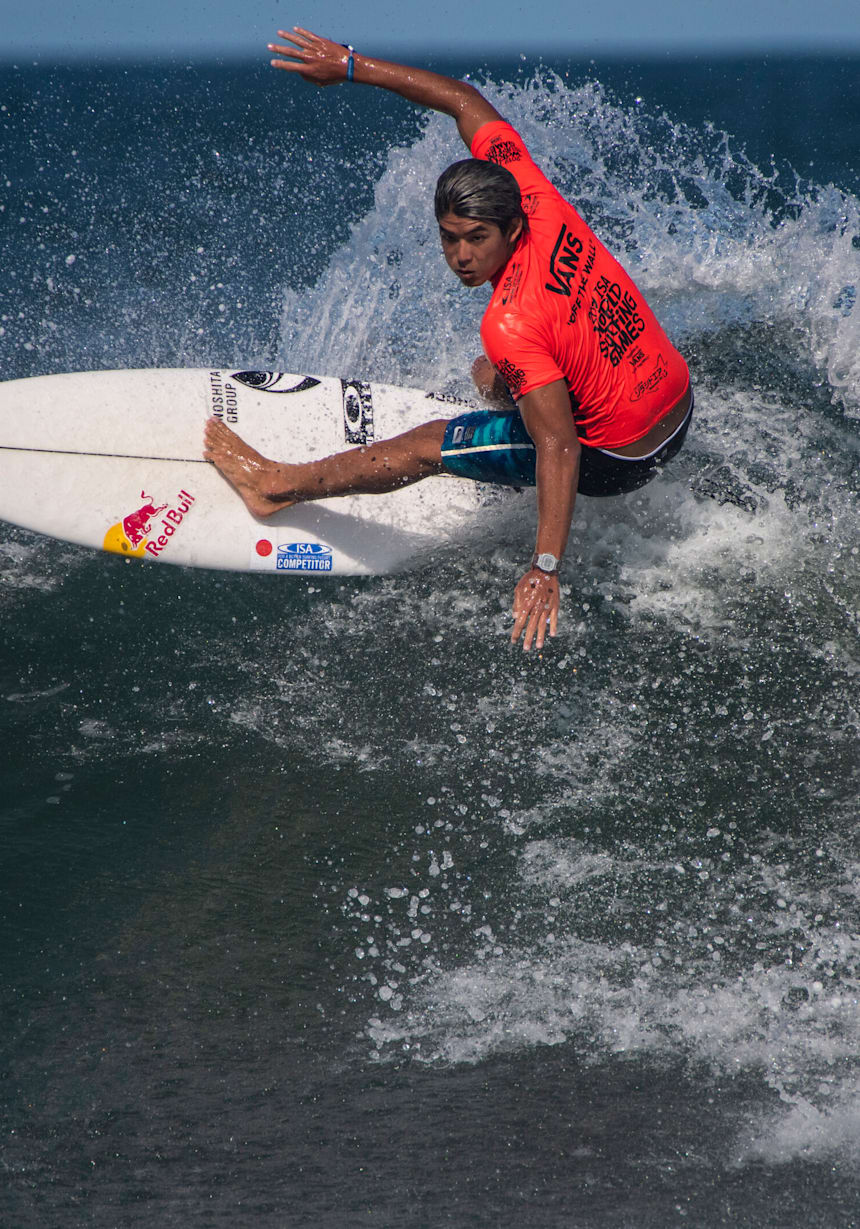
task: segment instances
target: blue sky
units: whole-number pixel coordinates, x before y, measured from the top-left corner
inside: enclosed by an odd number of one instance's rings
[[[650,54],[671,52],[860,50],[860,0],[640,0],[546,0],[541,4],[512,0],[361,0],[309,0],[294,9],[268,0],[139,0],[134,5],[102,0],[7,0],[0,28],[0,58],[50,59],[161,56],[204,57],[219,55],[265,56],[265,45],[278,29],[298,24],[374,52],[412,52],[413,61],[424,51],[487,55],[493,53]]]

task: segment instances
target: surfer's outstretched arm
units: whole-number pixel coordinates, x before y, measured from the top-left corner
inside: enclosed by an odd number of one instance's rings
[[[401,65],[367,56],[299,27],[294,27],[292,31],[278,31],[279,36],[294,45],[269,44],[269,50],[281,57],[271,61],[273,67],[296,73],[319,86],[326,86],[348,80],[389,90],[412,102],[451,116],[456,121],[460,135],[469,148],[475,134],[483,124],[502,118],[493,106],[472,85],[430,71]]]
[[[525,395],[517,403],[537,453],[536,476],[538,515],[535,556],[551,555],[559,561],[564,554],[574,509],[580,468],[581,448],[570,409],[570,401],[565,380],[558,380]],[[556,635],[560,601],[558,572],[546,572],[533,565],[516,585],[513,605],[514,625],[511,638],[515,644],[522,635],[524,649],[528,651],[534,643],[538,651],[543,647],[546,631],[552,636]]]

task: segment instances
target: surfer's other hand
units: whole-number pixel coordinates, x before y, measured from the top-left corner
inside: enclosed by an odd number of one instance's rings
[[[534,567],[526,573],[516,586],[513,605],[514,624],[510,643],[516,643],[524,632],[523,648],[526,652],[531,649],[533,640],[538,651],[543,647],[547,626],[551,637],[556,635],[560,600],[558,574],[544,572]]]
[[[278,58],[271,61],[273,67],[298,73],[307,80],[323,87],[346,80],[349,50],[341,44],[317,35],[300,27],[295,27],[291,32],[279,30],[278,35],[293,45],[274,43],[267,45],[270,51],[289,58]]]

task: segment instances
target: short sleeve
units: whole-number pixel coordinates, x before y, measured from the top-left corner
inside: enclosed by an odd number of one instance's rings
[[[495,163],[507,169],[517,181],[524,196],[551,196],[563,202],[557,190],[533,161],[526,146],[518,132],[506,121],[492,121],[480,127],[472,140],[471,153],[474,158]]]
[[[496,315],[489,312],[482,321],[481,336],[486,355],[506,384],[515,400],[535,390],[566,377],[553,357],[551,342],[539,324],[514,314]]]

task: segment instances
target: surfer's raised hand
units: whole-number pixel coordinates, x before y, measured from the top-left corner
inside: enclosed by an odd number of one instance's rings
[[[281,56],[271,61],[273,67],[296,73],[321,87],[349,80],[357,84],[373,86],[391,91],[418,105],[439,111],[452,117],[465,144],[469,147],[480,126],[503,118],[473,85],[433,72],[361,55],[341,44],[314,34],[300,27],[294,27],[293,32],[279,31],[279,36],[290,44],[269,44],[269,50]]]
[[[522,577],[515,590],[513,606],[514,625],[510,642],[515,644],[524,633],[523,649],[529,652],[533,642],[538,650],[543,648],[547,626],[551,637],[556,636],[560,599],[558,575],[533,568]]]
[[[317,35],[300,27],[294,27],[292,32],[279,30],[277,35],[295,45],[269,44],[268,50],[290,58],[272,60],[271,65],[276,68],[298,73],[305,79],[322,87],[347,80],[351,51],[341,44]]]

